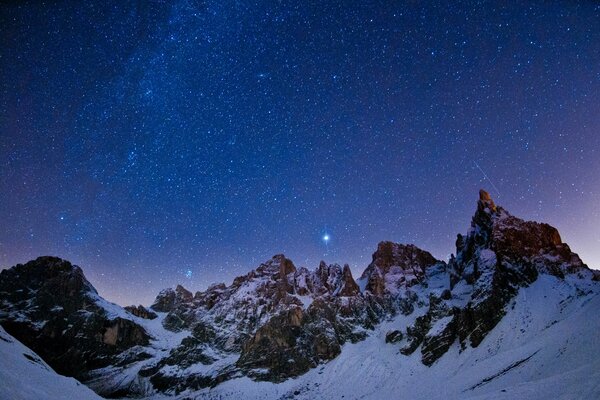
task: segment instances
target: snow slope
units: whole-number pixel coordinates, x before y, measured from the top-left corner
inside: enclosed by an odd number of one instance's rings
[[[0,356],[3,366],[0,370],[0,399],[13,400],[32,400],[57,399],[73,400],[102,399],[90,389],[73,378],[68,378],[57,374],[36,354],[7,333],[4,329],[0,326]]]
[[[192,393],[183,393],[179,398],[210,399],[312,399],[316,398],[337,399],[384,399],[407,398],[412,400],[425,399],[488,399],[492,400],[537,399],[600,399],[600,319],[597,311],[600,307],[600,285],[596,282],[569,278],[561,280],[549,275],[542,275],[530,287],[522,288],[509,307],[507,314],[477,348],[468,348],[461,352],[457,343],[439,360],[430,367],[423,365],[418,351],[407,357],[399,354],[397,345],[385,343],[385,333],[405,324],[415,316],[399,316],[382,324],[364,341],[354,344],[346,343],[340,356],[300,377],[278,384],[254,382],[247,378],[240,378],[225,382],[214,388]]]

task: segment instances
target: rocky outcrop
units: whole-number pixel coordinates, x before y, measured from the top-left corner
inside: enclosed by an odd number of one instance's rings
[[[305,282],[304,284],[298,283],[298,287],[294,287],[294,293],[301,295],[301,293],[314,295],[350,296],[357,296],[360,292],[359,287],[353,277],[349,266],[346,264],[343,268],[336,264],[327,265],[323,260],[320,264],[315,273],[311,273],[307,270],[303,270],[301,275],[297,276],[296,282]]]
[[[403,338],[403,333],[399,330],[392,330],[394,331],[390,331],[386,334],[385,341],[387,343],[396,343],[400,342]]]
[[[143,306],[141,305],[136,306],[138,307],[131,305],[133,306],[128,306],[124,307],[125,310],[136,316],[140,318],[152,320],[157,318],[157,314],[149,310]]]
[[[110,346],[119,346],[125,348],[129,348],[138,345],[148,345],[148,337],[144,329],[132,321],[119,317],[117,318],[106,322],[104,330],[102,334],[102,342]]]

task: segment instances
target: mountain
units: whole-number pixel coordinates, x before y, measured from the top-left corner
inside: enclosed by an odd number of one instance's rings
[[[349,267],[322,262],[314,271],[298,267],[283,255],[276,255],[247,274],[234,279],[231,285],[215,284],[203,292],[192,293],[181,286],[161,291],[152,305],[121,308],[101,298],[78,267],[56,257],[42,257],[0,272],[0,323],[5,330],[33,350],[60,374],[73,376],[103,396],[236,398],[242,395],[251,398],[382,398],[404,393],[416,398],[541,398],[563,394],[565,398],[591,398],[600,396],[598,380],[600,360],[599,318],[596,311],[600,303],[600,275],[586,266],[550,225],[519,219],[494,203],[487,192],[481,191],[468,233],[456,237],[456,255],[446,262],[415,246],[381,241],[361,277],[355,280]]]

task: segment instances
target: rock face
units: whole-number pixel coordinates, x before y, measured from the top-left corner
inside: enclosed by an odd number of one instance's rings
[[[103,307],[96,291],[84,276],[80,268],[56,257],[41,257],[24,265],[18,265],[0,273],[0,308],[1,312],[0,323],[5,330],[36,352],[58,372],[85,381],[88,371],[115,363],[119,354],[135,346],[148,345],[150,337],[143,328],[132,321],[117,315],[113,315]]]
[[[457,342],[462,349],[478,346],[502,318],[519,290],[535,281],[543,273],[562,279],[569,277],[590,281],[599,279],[561,239],[556,229],[546,224],[520,220],[494,203],[488,193],[481,191],[468,233],[457,236],[456,253],[447,264],[415,246],[386,242],[379,243],[370,263],[356,283],[348,265],[320,263],[314,271],[298,267],[281,253],[244,275],[235,278],[231,285],[217,284],[194,294],[181,286],[161,291],[150,309],[140,306],[123,309],[100,298],[79,267],[54,257],[44,257],[0,272],[0,322],[7,331],[29,346],[60,373],[77,377],[104,396],[141,396],[151,391],[173,394],[217,385],[226,380],[241,376],[276,382],[300,375],[338,356],[344,344],[364,340],[382,320],[387,324],[401,313],[406,322],[400,327],[393,327],[380,339],[402,358],[418,352],[423,364],[431,366]]]

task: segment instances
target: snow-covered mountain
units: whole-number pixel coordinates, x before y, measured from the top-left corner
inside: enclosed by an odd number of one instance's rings
[[[551,226],[516,218],[494,203],[488,194],[482,190],[468,233],[457,236],[456,253],[447,263],[412,245],[381,242],[360,279],[354,279],[348,266],[320,264],[315,271],[297,267],[283,255],[277,255],[229,285],[217,284],[194,294],[180,286],[160,292],[150,309],[141,306],[122,308],[100,298],[79,267],[54,257],[44,257],[0,272],[0,322],[6,331],[24,343],[61,374],[73,376],[103,396],[117,397],[246,398],[328,398],[363,399],[394,398],[401,394],[411,398],[600,398],[600,344],[599,329],[600,275],[587,267]]]

